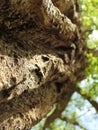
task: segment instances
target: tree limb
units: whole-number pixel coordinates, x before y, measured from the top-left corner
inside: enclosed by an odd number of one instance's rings
[[[91,97],[87,95],[81,93],[81,89],[78,87],[76,87],[76,91],[81,94],[84,98],[88,100],[96,110],[98,113],[98,103],[95,101],[91,100]]]
[[[50,26],[51,24],[52,28],[53,28],[57,30],[61,36],[61,38],[66,39],[72,39],[76,38],[77,35],[79,39],[79,33],[76,25],[72,23],[70,19],[60,12],[60,10],[56,7],[54,5],[51,0],[43,0],[42,3],[42,10],[44,18],[44,22],[45,26]]]

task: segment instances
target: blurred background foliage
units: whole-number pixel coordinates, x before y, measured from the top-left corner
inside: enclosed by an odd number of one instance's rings
[[[89,65],[87,69],[86,67],[86,78],[80,82],[77,83],[77,86],[81,88],[81,93],[86,96],[91,98],[89,99],[98,103],[98,0],[78,0],[80,7],[82,11],[81,13],[82,17],[82,22],[84,27],[83,31],[86,36],[87,45],[88,49],[95,50],[96,50],[96,55],[93,54],[92,51],[89,51],[87,55]],[[61,118],[58,118],[56,119],[52,122],[51,123],[48,128],[44,128],[45,123],[47,119],[48,118],[44,118],[42,121],[32,128],[32,130],[73,130],[98,130],[98,114],[94,108],[89,102],[86,98],[82,97],[80,94],[75,92],[72,97],[68,105],[62,113]],[[55,104],[53,108],[53,109],[48,116],[52,116],[51,115],[56,108],[57,104]]]

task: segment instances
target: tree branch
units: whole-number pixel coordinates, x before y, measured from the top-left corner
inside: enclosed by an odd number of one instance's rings
[[[76,91],[81,94],[84,98],[88,100],[96,110],[98,113],[98,103],[92,100],[91,101],[91,97],[87,95],[81,93],[81,89],[78,87],[76,87]]]
[[[64,110],[68,104],[72,95],[74,92],[74,85],[70,86],[68,84],[68,87],[65,83],[63,87],[65,88],[63,88],[62,88],[59,98],[59,99],[56,105],[56,108],[52,114],[48,117],[47,118],[43,129],[48,128],[51,122],[55,120],[57,118],[61,118],[61,114]],[[65,85],[66,86],[66,90],[65,87]],[[63,97],[63,101],[62,99]]]
[[[53,26],[51,27],[59,31],[59,33],[61,37],[61,38],[66,39],[73,39],[77,37],[77,35],[79,39],[79,33],[76,25],[72,23],[70,19],[60,12],[60,10],[56,7],[54,5],[51,0],[43,0],[42,3],[42,9],[44,20],[45,27],[46,26]]]
[[[40,121],[46,114],[47,113],[51,110],[51,106],[54,104],[57,99],[57,92],[55,86],[51,84],[49,86],[49,83],[47,88],[47,85],[33,90],[33,91],[28,93],[27,91],[26,91],[18,97],[10,100],[6,102],[0,103],[0,130],[4,129],[5,130],[14,130],[14,129],[19,127],[21,130],[23,129],[28,130],[34,125]]]

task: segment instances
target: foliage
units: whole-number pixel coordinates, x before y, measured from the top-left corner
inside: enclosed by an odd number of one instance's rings
[[[82,94],[85,94],[91,97],[92,100],[96,100],[96,99],[98,95],[98,90],[97,92],[98,86],[98,57],[94,57],[92,53],[88,53],[90,54],[87,54],[89,65],[89,66],[86,70],[86,75],[87,75],[86,79],[85,79],[82,81],[81,82],[79,85],[82,89]]]
[[[98,14],[98,1],[96,0],[80,0],[82,11],[82,18],[83,24],[85,28],[86,31],[87,29],[89,35],[91,32],[91,31],[96,30],[98,30],[98,23],[97,25],[98,21],[98,16],[97,18]]]
[[[80,3],[81,1],[82,15],[82,19],[84,27],[86,34],[87,45],[89,49],[93,49],[98,50],[98,23],[97,25],[98,21],[98,1],[96,0],[81,0]],[[97,92],[98,84],[98,59],[97,55],[96,58],[92,53],[88,53],[87,56],[89,65],[87,69],[86,67],[86,79],[85,79],[81,82],[79,86],[82,88],[82,94],[89,95],[87,96],[91,97],[91,100],[96,100],[98,96],[98,90]]]

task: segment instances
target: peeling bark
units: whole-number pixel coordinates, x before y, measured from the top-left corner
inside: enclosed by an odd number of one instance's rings
[[[75,90],[75,87],[70,87],[75,84],[77,80],[81,80],[84,76],[84,70],[86,66],[85,60],[86,48],[85,41],[82,35],[81,30],[81,23],[79,15],[78,3],[73,0],[69,1],[65,0],[59,1],[61,0],[35,0],[1,0],[0,3],[0,58],[0,130],[17,130],[15,129],[24,130],[30,130],[31,126],[39,122],[51,109],[53,104],[62,100],[62,102],[66,100],[65,105],[66,106],[72,94]]]

